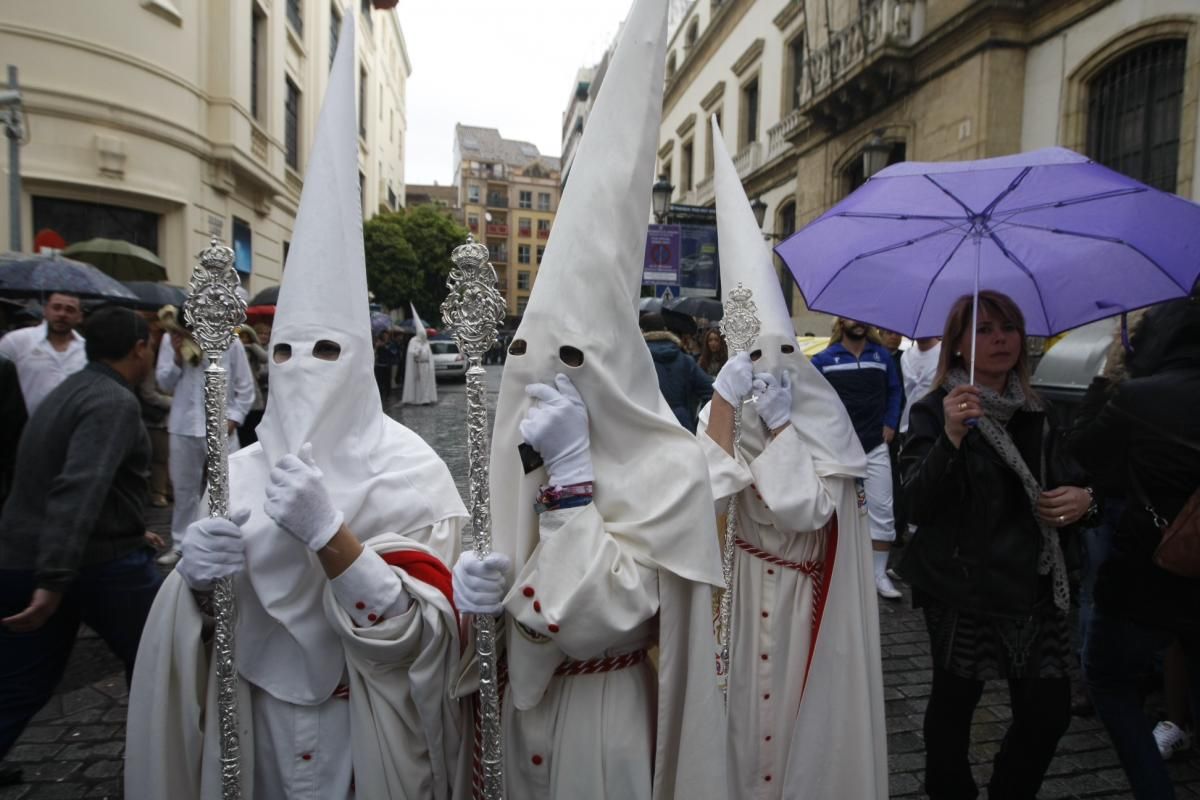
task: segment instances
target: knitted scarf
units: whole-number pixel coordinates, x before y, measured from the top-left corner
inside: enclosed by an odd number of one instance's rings
[[[1043,522],[1037,511],[1037,504],[1044,489],[1037,478],[1033,475],[1007,430],[1008,423],[1018,410],[1040,412],[1045,409],[1036,396],[1027,396],[1014,372],[1009,378],[1003,395],[987,387],[978,386],[985,415],[978,421],[977,427],[984,439],[1021,481],[1042,536],[1042,542],[1038,567],[1039,574],[1051,575],[1054,604],[1064,613],[1069,609],[1069,590],[1064,558],[1057,530]],[[963,369],[954,369],[947,373],[945,384],[947,391],[970,383]],[[1045,447],[1040,449],[1041,457],[1040,473],[1045,476]]]

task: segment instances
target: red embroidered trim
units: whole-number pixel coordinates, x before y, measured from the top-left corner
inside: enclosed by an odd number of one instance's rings
[[[646,661],[648,657],[647,649],[642,649],[616,656],[594,659],[583,661],[569,660],[562,663],[555,671],[555,676],[567,676],[604,673],[628,668]]]

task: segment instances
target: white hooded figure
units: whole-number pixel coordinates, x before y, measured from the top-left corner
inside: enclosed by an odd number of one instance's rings
[[[375,389],[358,187],[354,71],[354,14],[348,14],[342,32],[316,134],[272,335],[269,398],[256,443],[229,458],[231,519],[206,519],[191,525],[179,566],[163,585],[145,627],[130,695],[124,791],[127,797],[197,800],[221,797],[215,675],[204,599],[214,580],[233,576],[238,615],[235,631],[243,798],[250,800],[336,800],[340,798],[449,798],[460,735],[458,710],[447,694],[460,654],[448,563],[454,563],[466,514],[446,466],[418,436],[384,415]]]
[[[402,404],[414,405],[434,404],[438,401],[434,366],[426,329],[414,306],[410,304],[415,334],[407,346],[402,400]]]
[[[659,390],[654,365],[638,329],[636,309],[661,106],[665,54],[666,0],[635,0],[579,149],[533,293],[509,350],[498,399],[490,464],[494,556],[481,560],[466,552],[455,567],[455,595],[461,611],[503,613],[501,647],[508,674],[502,708],[505,796],[525,800],[621,798],[625,800],[725,798],[724,726],[712,628],[712,589],[721,584],[720,559],[704,457],[693,436],[681,427]],[[545,464],[525,474],[518,446],[530,445]],[[467,670],[459,692],[474,690]],[[513,575],[505,574],[505,556],[512,558]],[[657,645],[657,671],[647,655]]]
[[[800,351],[771,258],[715,119],[713,125],[715,183],[722,286],[726,295],[740,284],[751,290],[761,328],[749,352],[732,357],[715,379],[713,401],[702,411],[699,433],[720,512],[735,493],[739,504],[735,553],[731,656],[728,690],[729,798],[887,798],[888,779],[879,632],[870,538],[855,481],[866,473],[866,458],[847,413],[834,390]],[[733,454],[733,407],[742,406],[740,449]]]

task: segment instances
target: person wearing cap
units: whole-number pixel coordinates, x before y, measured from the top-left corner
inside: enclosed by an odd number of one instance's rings
[[[181,559],[156,600],[140,647],[130,699],[126,744],[125,797],[197,800],[221,797],[219,716],[212,635],[212,587],[217,580],[231,578],[238,610],[234,634],[243,797],[255,800],[347,800],[353,797],[449,800],[460,739],[458,708],[447,692],[460,655],[449,567],[457,555],[466,513],[445,463],[418,436],[385,415],[375,386],[357,174],[354,14],[346,16],[315,137],[270,341],[270,391],[256,442],[229,457],[229,519],[208,518],[190,526]]]
[[[718,126],[713,119],[714,165],[718,232],[725,255],[720,265],[726,294],[739,285],[750,290],[760,328],[748,351],[732,356],[716,376],[712,403],[701,411],[698,437],[706,458],[718,513],[726,513],[730,498],[737,498],[728,687],[729,797],[774,799],[791,798],[887,798],[888,780],[879,630],[868,526],[855,483],[866,473],[867,461],[851,421],[833,389],[798,349],[795,333],[772,262]],[[741,441],[734,446],[734,409],[741,408]]]
[[[703,453],[660,394],[654,364],[637,326],[636,309],[650,198],[629,188],[652,183],[664,77],[667,4],[664,0],[635,0],[584,134],[535,285],[508,352],[497,403],[490,462],[493,554],[483,559],[466,552],[454,567],[455,597],[462,612],[499,615],[499,643],[507,676],[501,711],[505,797],[528,799],[723,800],[727,795],[722,701],[716,679],[711,592],[721,585],[720,557]],[[479,784],[481,751],[469,744],[464,749],[464,788]],[[473,658],[465,661],[456,693],[471,699],[477,682]],[[607,221],[603,235],[597,236],[596,219]]]

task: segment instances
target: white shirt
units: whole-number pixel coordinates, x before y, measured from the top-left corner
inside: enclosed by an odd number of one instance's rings
[[[87,363],[84,338],[73,330],[72,338],[66,351],[58,352],[48,338],[48,324],[44,322],[39,326],[11,331],[0,340],[0,354],[13,361],[16,367],[28,415],[32,416],[39,403],[69,375],[84,368]]]
[[[160,387],[174,395],[166,429],[172,434],[199,437],[205,436],[204,391],[204,366],[191,366],[185,361],[182,367],[176,364],[170,334],[164,334],[160,347],[156,368],[156,378]],[[254,380],[243,348],[238,341],[222,356],[222,363],[227,373],[227,418],[240,426],[256,399]]]
[[[930,391],[939,363],[941,348],[940,341],[927,351],[922,352],[919,347],[915,344],[904,352],[901,358],[901,363],[906,401],[901,417],[899,430],[905,433],[908,429],[910,408]]]

